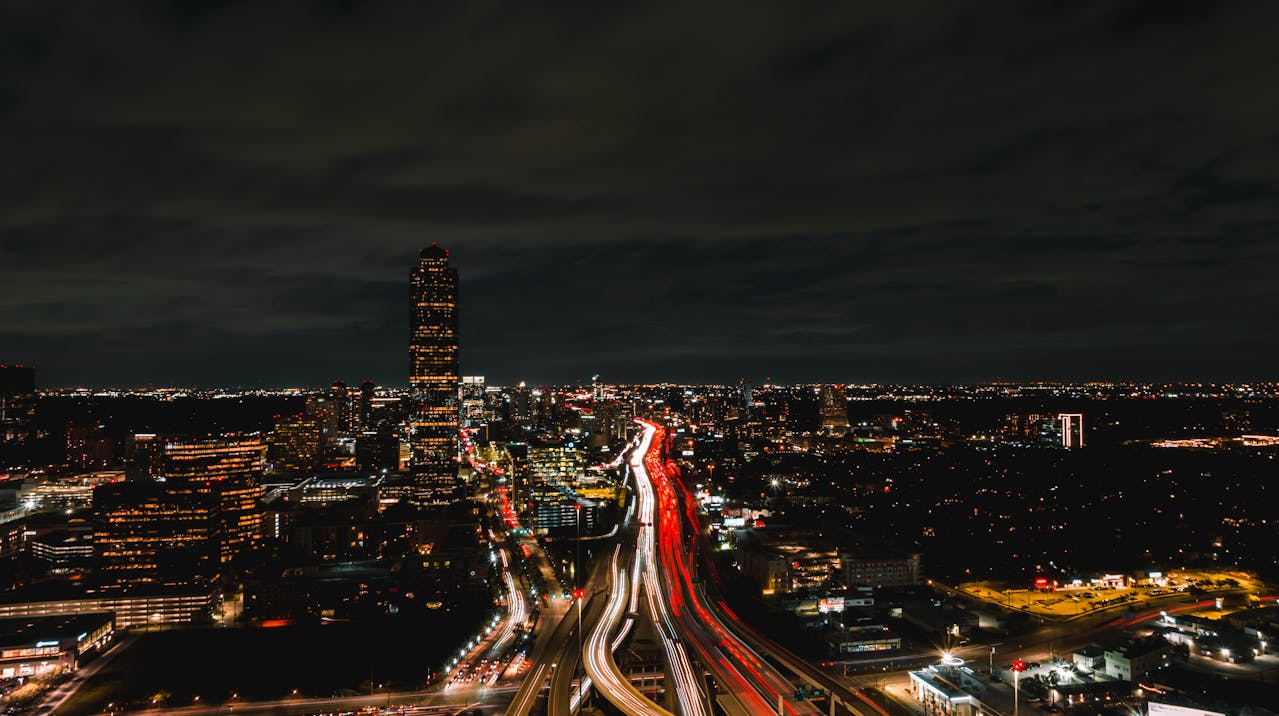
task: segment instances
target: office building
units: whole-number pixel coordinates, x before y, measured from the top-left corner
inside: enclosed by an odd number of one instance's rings
[[[923,582],[922,555],[918,553],[910,553],[898,555],[858,555],[845,553],[840,556],[844,574],[844,583],[850,587],[857,586],[893,587],[916,586]]]
[[[846,435],[850,428],[847,399],[843,387],[834,385],[822,385],[820,393],[821,432],[831,435]]]
[[[1083,415],[1078,413],[1064,413],[1057,416],[1060,427],[1061,443],[1062,447],[1069,449],[1084,447]]]
[[[523,380],[515,388],[512,407],[512,417],[515,422],[523,423],[527,423],[531,421],[533,417],[533,394],[531,390]]]
[[[468,427],[477,426],[487,421],[485,380],[483,376],[463,376],[460,383],[459,395],[461,406],[461,416],[464,424]]]
[[[261,500],[264,495],[262,476],[264,470],[266,446],[260,438],[252,436],[166,444],[164,477],[170,482],[191,482],[217,495],[222,522],[220,555],[223,562],[229,562],[252,551],[260,535],[262,516]]]
[[[20,365],[0,365],[0,444],[26,442],[31,438],[36,404],[35,375],[33,366]]]
[[[319,418],[306,415],[296,415],[277,419],[270,441],[270,455],[274,471],[302,471],[313,470],[319,466],[322,455],[322,430]]]
[[[372,429],[372,410],[376,387],[374,382],[366,379],[361,383],[360,390],[357,415],[358,419],[358,425],[361,429],[366,431]]]
[[[124,469],[127,480],[148,480],[153,479],[161,475],[163,471],[164,441],[160,436],[152,433],[139,433],[129,436],[125,441]]]
[[[145,588],[206,589],[217,582],[220,576],[219,549],[222,523],[218,496],[201,482],[181,481],[108,483],[97,486],[93,493],[93,558],[99,585],[106,592]]]
[[[356,439],[355,450],[355,458],[357,466],[360,470],[394,472],[400,470],[400,455],[401,441],[399,435],[389,429],[362,432]]]
[[[459,371],[458,278],[456,269],[450,265],[447,251],[435,244],[420,251],[420,262],[411,274],[410,353],[410,400],[409,439],[412,500],[423,503],[450,501],[455,494],[458,486],[458,401]]]
[[[112,444],[108,433],[101,424],[81,425],[71,423],[67,425],[66,438],[66,463],[73,469],[80,472],[87,472],[105,470],[111,466],[112,458]]]
[[[529,474],[533,484],[558,484],[570,487],[575,486],[579,475],[583,473],[584,465],[581,450],[572,442],[547,441],[531,443],[528,447]]]
[[[93,557],[93,535],[89,531],[61,529],[33,537],[29,543],[31,555],[48,563],[53,574],[60,574],[84,570],[91,565]]]
[[[352,428],[352,408],[350,392],[344,381],[338,379],[332,383],[329,394],[329,399],[334,416],[335,429],[338,434],[348,434]]]

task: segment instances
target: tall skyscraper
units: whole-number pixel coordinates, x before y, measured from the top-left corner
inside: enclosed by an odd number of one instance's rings
[[[19,365],[0,365],[0,443],[19,443],[27,441],[31,436],[36,400],[34,367]]]
[[[343,434],[350,433],[352,428],[351,417],[351,406],[350,393],[344,381],[339,379],[334,381],[331,387],[329,397],[334,414],[337,431]]]
[[[459,420],[458,394],[460,377],[459,370],[458,277],[456,269],[449,264],[447,251],[434,244],[421,250],[419,263],[411,275],[410,391],[409,440],[412,499],[418,502],[441,502],[450,500],[458,485],[457,447]]]
[[[372,429],[372,406],[376,388],[375,383],[371,380],[366,379],[361,383],[359,399],[358,422],[361,429],[366,431]]]

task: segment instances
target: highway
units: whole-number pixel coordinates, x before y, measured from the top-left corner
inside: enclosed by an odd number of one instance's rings
[[[652,702],[633,686],[613,660],[613,641],[610,637],[619,627],[635,587],[630,581],[624,564],[619,561],[622,545],[618,545],[613,554],[609,572],[611,584],[607,604],[602,617],[597,620],[587,640],[584,650],[584,662],[588,674],[601,693],[627,716],[675,716],[671,713]]]
[[[701,631],[710,635],[709,641],[701,640],[707,648],[718,645],[718,660],[728,679],[728,689],[747,713],[815,714],[821,712],[810,702],[792,700],[798,686],[818,687],[832,697],[828,709],[833,715],[837,706],[850,713],[861,716],[869,709],[880,712],[865,696],[763,636],[736,616],[720,598],[708,596],[710,582],[694,578],[699,550],[708,549],[693,496],[679,478],[678,471],[672,463],[663,464],[659,450],[654,449],[645,462],[652,480],[657,484],[663,505],[663,534],[668,547],[662,551],[666,575],[671,581],[673,604],[686,604],[686,625],[690,633]],[[686,548],[681,520],[686,518],[690,543]],[[714,651],[702,660],[715,672]],[[783,677],[777,666],[795,677],[795,682]],[[713,574],[714,562],[703,560]],[[681,502],[685,508],[682,516],[679,509]],[[660,433],[661,427],[648,424]]]
[[[673,469],[661,458],[665,435],[658,425],[641,421],[642,429],[624,466],[634,482],[635,498],[616,534],[617,543],[609,559],[596,560],[587,583],[601,588],[589,595],[581,619],[584,642],[577,654],[577,603],[552,633],[538,640],[529,672],[506,713],[510,716],[525,716],[535,707],[548,679],[547,710],[551,716],[570,716],[582,703],[582,695],[591,689],[627,716],[711,716],[715,710],[732,714],[783,714],[787,716],[815,716],[822,712],[810,701],[794,699],[797,686],[816,685],[835,695],[845,711],[861,716],[856,692],[750,630],[718,600],[710,598],[700,580],[694,580],[699,519]],[[652,625],[666,661],[667,706],[656,703],[637,689],[613,658],[642,617]],[[571,688],[579,657],[586,673],[576,693]],[[793,681],[782,674],[777,664],[798,678]],[[680,509],[681,501],[688,508],[687,523]],[[714,680],[714,687],[704,678],[708,672]],[[686,528],[692,528],[692,536],[686,539]]]
[[[645,437],[642,463],[632,469],[638,482],[650,483],[656,495],[658,511],[655,517],[659,540],[657,557],[661,564],[659,585],[680,636],[696,653],[699,662],[710,671],[723,691],[719,699],[722,703],[728,696],[742,712],[759,714],[779,712],[795,716],[821,713],[810,702],[794,700],[795,687],[757,653],[707,605],[704,593],[694,581],[689,550],[684,540],[683,518],[679,508],[679,500],[661,455],[666,431],[652,423],[643,422]]]
[[[662,586],[662,579],[658,572],[658,560],[655,546],[656,538],[657,503],[653,487],[646,470],[645,462],[654,449],[655,427],[644,423],[644,429],[639,442],[630,459],[629,470],[636,484],[636,502],[639,521],[637,527],[635,563],[643,574],[642,581],[648,616],[661,640],[682,716],[706,716],[710,711],[706,697],[698,686],[699,679],[685,648],[679,639]],[[636,608],[632,596],[632,612]]]

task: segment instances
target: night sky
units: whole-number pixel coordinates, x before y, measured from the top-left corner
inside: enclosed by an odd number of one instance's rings
[[[1273,379],[1279,347],[1279,4],[1273,1],[692,3],[453,3],[69,2],[4,2],[0,26],[0,362],[36,363],[40,385],[288,385],[371,378],[390,386],[407,383],[408,276],[421,246],[447,246],[462,276],[462,370],[493,381],[570,382],[600,373],[606,381],[969,381],[999,379]]]

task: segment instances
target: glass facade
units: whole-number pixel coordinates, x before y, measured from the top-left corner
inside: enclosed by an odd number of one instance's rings
[[[433,244],[420,252],[420,260],[411,277],[410,394],[411,405],[409,423],[410,467],[413,500],[421,503],[444,502],[452,498],[458,486],[459,369],[458,278],[456,269],[449,264],[447,251]]]

